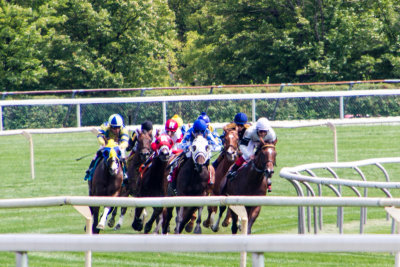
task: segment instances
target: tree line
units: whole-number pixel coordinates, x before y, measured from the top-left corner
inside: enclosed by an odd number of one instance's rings
[[[182,0],[101,0],[0,0],[0,91],[103,88],[119,88],[159,86],[272,83],[384,79],[400,77],[400,2],[396,0],[365,1],[333,0]]]

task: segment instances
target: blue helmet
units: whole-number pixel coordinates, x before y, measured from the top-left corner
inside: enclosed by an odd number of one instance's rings
[[[205,121],[201,119],[198,119],[194,122],[193,127],[194,133],[203,132],[207,129],[207,125]]]
[[[245,125],[243,124],[247,123],[248,119],[246,114],[244,113],[240,113],[242,112],[238,113],[237,113],[234,118],[234,122],[237,124]]]
[[[201,120],[202,120],[206,122],[206,124],[209,124],[210,123],[210,119],[206,113],[207,112],[202,112],[198,118],[196,119]]]

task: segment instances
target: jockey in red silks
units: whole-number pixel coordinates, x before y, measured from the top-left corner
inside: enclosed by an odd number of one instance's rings
[[[182,152],[182,149],[179,149],[178,146],[181,141],[182,141],[183,137],[183,135],[181,131],[177,131],[179,130],[179,125],[177,121],[173,119],[169,119],[166,123],[164,129],[157,133],[157,135],[165,134],[169,136],[172,140],[173,142],[172,153],[174,154],[178,154]]]
[[[277,142],[277,137],[275,132],[272,128],[268,119],[262,116],[256,123],[256,125],[252,126],[245,131],[243,138],[240,142],[239,149],[242,154],[236,161],[227,175],[227,179],[233,179],[236,175],[237,171],[244,163],[250,161],[254,156],[255,150],[260,142],[261,138],[265,143],[269,143],[276,144]],[[271,185],[269,182],[268,187],[268,191],[271,192]]]

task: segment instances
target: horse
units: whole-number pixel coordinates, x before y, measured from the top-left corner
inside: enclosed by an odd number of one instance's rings
[[[123,173],[122,164],[120,159],[121,153],[118,146],[113,139],[109,139],[107,143],[102,152],[102,158],[99,162],[95,170],[92,180],[89,181],[89,196],[105,196],[118,197],[120,193],[123,180]],[[104,228],[108,214],[112,207],[105,207],[100,223],[98,219],[99,211],[99,207],[90,207],[93,218],[92,232],[97,234]]]
[[[224,177],[230,168],[234,163],[238,156],[239,148],[238,150],[239,142],[239,138],[237,128],[233,128],[229,129],[224,128],[225,133],[224,140],[224,148],[221,153],[222,158],[215,171],[215,181],[212,190],[211,195],[221,195],[221,183]],[[212,224],[211,229],[215,232],[219,231],[218,230],[220,218],[213,224],[215,214],[216,214],[218,207],[214,206],[212,207],[208,206],[208,215],[207,219],[203,222],[203,226],[207,228]],[[230,218],[228,212],[225,221],[226,221]]]
[[[209,179],[209,170],[206,162],[209,160],[210,148],[208,141],[201,135],[194,139],[193,143],[189,148],[191,152],[192,156],[184,161],[180,168],[176,178],[177,196],[207,196],[207,187]],[[180,207],[177,213],[175,234],[181,233],[185,226],[190,220],[194,212],[198,209],[198,216],[194,233],[201,234],[201,215],[202,207]],[[164,215],[162,229],[163,235],[168,233],[169,224],[172,217],[173,207],[169,207]]]
[[[139,180],[137,197],[162,197],[167,195],[167,180],[165,175],[167,166],[171,155],[171,149],[173,145],[172,139],[168,135],[164,134],[159,136],[158,136],[155,142],[155,153],[154,157],[149,165],[145,167]],[[153,212],[151,217],[144,227],[144,233],[149,233],[155,220],[158,219],[163,210],[163,207],[154,207]],[[135,215],[132,227],[134,230],[141,231],[143,227],[143,221],[140,216],[144,208],[138,206],[135,210]]]
[[[238,170],[236,176],[227,181],[226,185],[223,190],[223,193],[227,195],[235,195],[258,196],[265,196],[267,192],[267,179],[272,177],[276,163],[276,157],[277,153],[275,149],[275,144],[269,143],[265,143],[260,137],[260,143],[256,151],[254,159],[249,162]],[[248,229],[247,233],[251,234],[252,227],[261,210],[261,206],[245,206],[248,217]],[[232,234],[236,234],[238,230],[237,222],[239,217],[232,210],[231,214],[232,218],[232,227],[231,225]],[[227,209],[225,208],[220,210]]]
[[[127,185],[123,186],[120,196],[124,197],[128,197],[130,195],[135,196],[137,195],[138,181],[138,177],[140,177],[139,169],[142,164],[149,158],[152,152],[151,145],[152,141],[152,137],[149,132],[144,130],[142,131],[138,129],[137,131],[138,135],[136,154],[132,151],[127,161],[127,171],[128,181]],[[123,223],[123,218],[126,213],[127,209],[126,207],[121,207],[121,214],[117,224],[114,229],[116,230],[120,229]],[[117,213],[117,209],[114,209],[111,217],[108,223],[108,227],[113,227],[115,222],[115,218]]]

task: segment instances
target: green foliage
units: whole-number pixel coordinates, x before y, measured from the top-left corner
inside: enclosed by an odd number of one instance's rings
[[[0,85],[3,90],[26,90],[30,89],[122,87],[169,85],[169,69],[173,69],[175,62],[173,48],[175,38],[174,31],[173,15],[164,1],[130,1],[79,1],[71,0],[45,1],[34,9],[11,4],[3,0],[0,12],[0,25],[5,25],[0,33],[0,38],[4,41],[0,46],[0,58],[4,65],[0,69]]]

